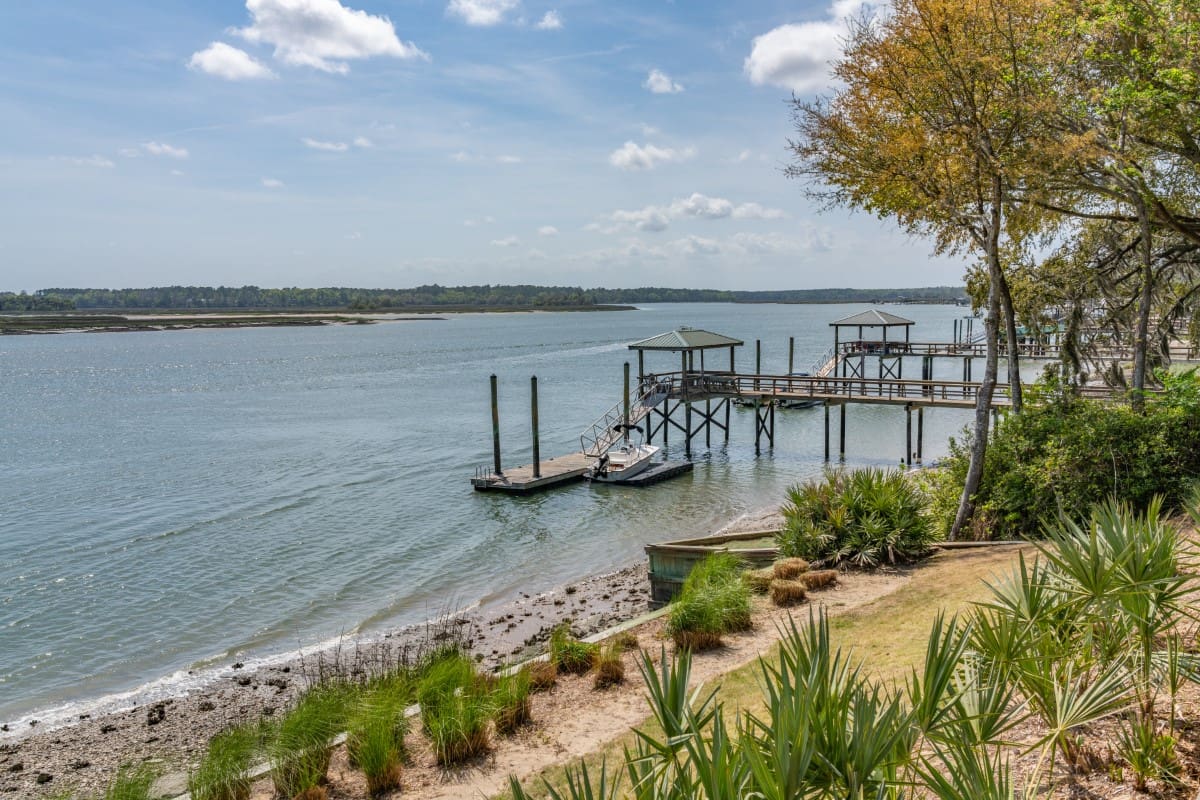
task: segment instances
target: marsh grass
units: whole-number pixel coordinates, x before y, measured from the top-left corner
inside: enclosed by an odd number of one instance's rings
[[[809,570],[810,566],[809,562],[801,558],[795,557],[786,557],[776,561],[771,568],[772,574],[774,578],[785,580],[791,580]]]
[[[536,691],[546,691],[555,686],[557,681],[557,667],[553,661],[548,660],[531,662],[527,667],[530,678],[531,690]]]
[[[828,569],[830,570],[816,570],[804,573],[798,576],[797,580],[804,585],[807,590],[817,590],[831,586],[836,584],[838,580],[838,570]]]
[[[775,576],[775,571],[773,567],[767,567],[759,569],[748,570],[743,573],[743,579],[753,593],[760,594],[766,594],[769,590],[770,585]]]
[[[426,668],[418,685],[417,697],[421,710],[422,726],[434,749],[438,762],[443,765],[458,763],[482,754],[490,748],[489,724],[496,708],[494,696],[488,681],[481,680],[471,659],[461,653],[454,656],[441,657]]]
[[[584,674],[592,668],[600,647],[593,643],[582,642],[574,637],[571,633],[569,625],[561,624],[554,629],[551,635],[549,652],[551,661],[560,672],[571,674]]]
[[[294,708],[282,718],[271,733],[267,749],[271,764],[271,774],[277,793],[285,797],[294,798],[307,790],[316,789],[324,782],[330,761],[332,741],[345,725],[352,688],[350,684],[335,681],[311,687],[301,696]]]
[[[718,553],[710,556],[696,565],[688,576],[678,597],[671,603],[667,627],[667,631],[678,647],[696,650],[708,649],[722,645],[721,634],[749,629],[751,625],[750,590],[742,578],[742,562],[731,554]]]
[[[150,800],[150,791],[157,776],[155,771],[149,767],[144,766],[124,766],[120,768],[103,795],[103,800]]]
[[[189,776],[189,792],[193,800],[246,800],[250,795],[252,781],[247,774],[262,750],[265,733],[262,724],[246,724],[230,728],[213,736],[199,765]]]

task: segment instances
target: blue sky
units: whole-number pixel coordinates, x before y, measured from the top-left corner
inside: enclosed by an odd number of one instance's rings
[[[797,181],[784,178],[791,92],[807,97],[827,86],[825,62],[837,52],[839,21],[859,3],[593,2],[586,0],[231,0],[218,2],[68,2],[6,4],[0,39],[0,289],[194,284],[406,287],[423,283],[531,283],[600,286],[660,285],[742,289],[935,285],[961,280],[961,260],[932,258],[929,246],[867,216],[817,211]]]

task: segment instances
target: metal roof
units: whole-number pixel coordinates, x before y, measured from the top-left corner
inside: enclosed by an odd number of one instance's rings
[[[830,323],[830,326],[851,326],[874,327],[906,326],[915,324],[915,322],[887,312],[873,309],[861,312]]]
[[[682,351],[700,350],[744,345],[743,341],[705,330],[686,327],[654,336],[644,340],[629,344],[628,348],[632,350]]]

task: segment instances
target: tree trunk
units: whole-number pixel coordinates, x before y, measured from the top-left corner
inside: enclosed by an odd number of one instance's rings
[[[1144,406],[1144,393],[1146,382],[1146,368],[1148,345],[1149,323],[1154,278],[1152,228],[1148,209],[1144,200],[1140,198],[1136,205],[1140,230],[1140,243],[1139,252],[1141,261],[1142,283],[1137,315],[1133,352],[1132,401],[1134,408],[1141,410]]]
[[[1020,369],[1019,348],[1017,338],[1017,329],[1011,294],[1006,278],[1001,269],[1000,276],[1000,298],[1001,308],[1004,316],[1007,344],[1007,368],[1013,412],[1020,413],[1023,406],[1023,396]]]
[[[973,436],[968,469],[956,517],[948,537],[952,541],[957,539],[963,529],[969,522],[975,510],[975,496],[982,482],[988,437],[989,416],[998,369],[998,329],[1000,313],[1000,289],[1002,278],[999,256],[999,240],[1001,217],[1002,183],[997,177],[992,179],[990,218],[985,241],[985,246],[989,277],[987,308],[985,318],[986,350],[985,369],[977,395]]]

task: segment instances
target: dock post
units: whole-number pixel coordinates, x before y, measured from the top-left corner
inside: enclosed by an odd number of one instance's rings
[[[692,427],[691,423],[692,417],[692,404],[688,401],[685,405],[685,454],[690,460],[691,454]]]
[[[704,424],[706,436],[706,447],[711,448],[711,418],[712,414],[711,399],[706,399],[705,420]]]
[[[536,376],[531,376],[531,413],[533,456],[533,476],[536,480],[541,477],[540,447],[539,434],[538,405],[538,385]]]
[[[757,455],[760,450],[760,440],[762,425],[760,414],[759,400],[756,396],[753,407],[755,424],[755,449]]]
[[[623,394],[624,414],[623,421],[625,426],[624,435],[624,441],[628,444],[629,438],[630,410],[630,362],[624,362],[623,376],[624,380],[624,390]]]
[[[840,460],[845,461],[846,420],[846,403],[843,402],[840,406],[840,427],[839,450]]]
[[[917,428],[917,439],[916,462],[918,466],[922,465],[923,437],[923,416],[924,406],[918,407]]]
[[[770,426],[769,433],[769,447],[773,449],[775,432],[775,411],[777,403],[773,402],[769,406],[769,422]]]
[[[788,356],[788,375],[791,376],[794,372],[794,336],[789,337]]]
[[[491,401],[491,406],[493,439],[494,472],[498,475],[503,475],[501,464],[500,435],[498,404],[498,377],[493,373],[490,377]]]
[[[912,419],[912,404],[905,404],[906,418],[906,441],[905,462],[906,466],[911,466],[913,457],[912,436],[913,432]]]
[[[830,421],[829,404],[827,400],[824,404],[824,459],[826,463],[830,460]]]
[[[755,340],[756,351],[755,374],[756,378],[754,383],[754,387],[756,391],[759,389],[759,382],[757,376],[762,375],[761,362],[761,340],[757,339]]]
[[[731,404],[731,400],[727,396],[724,401],[725,412],[724,421],[725,425],[724,430],[724,441],[728,444],[729,438]]]

